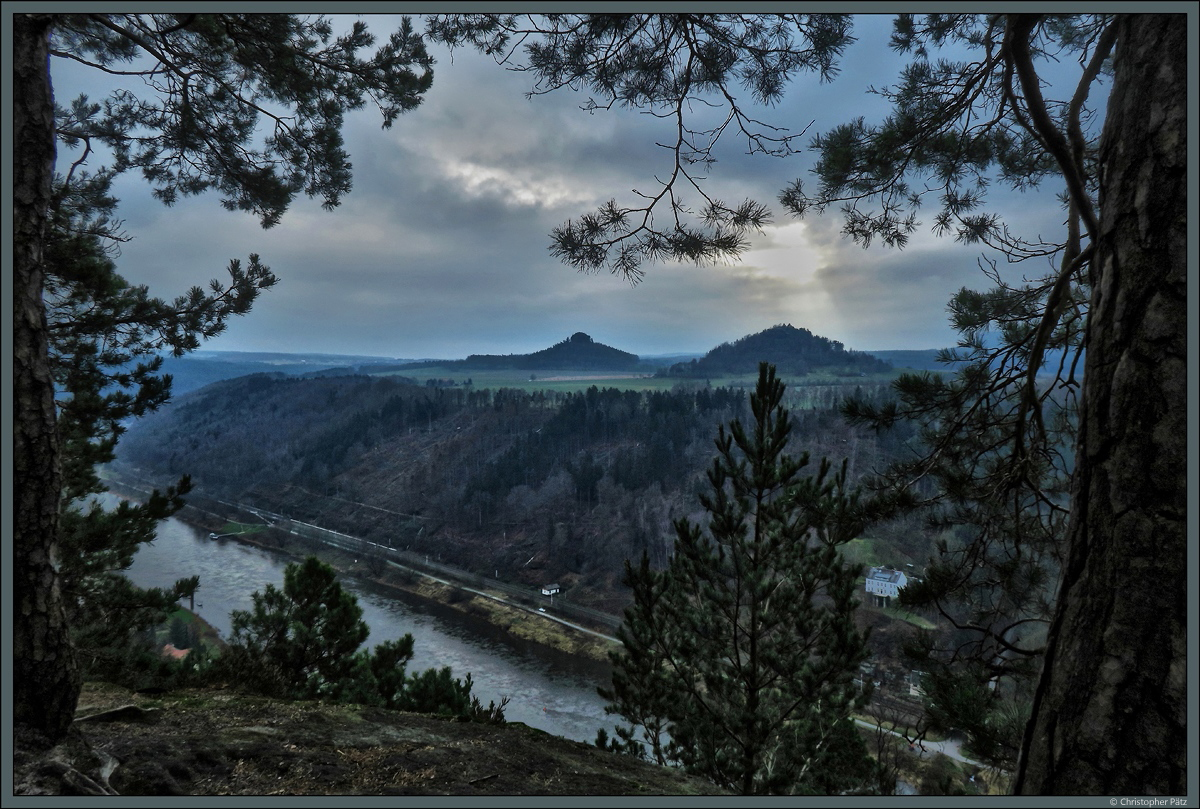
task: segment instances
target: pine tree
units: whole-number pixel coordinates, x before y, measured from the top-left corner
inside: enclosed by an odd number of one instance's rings
[[[345,111],[374,102],[388,127],[400,113],[416,106],[432,82],[431,60],[408,20],[369,58],[358,56],[375,41],[361,21],[336,38],[327,18],[280,14],[14,14],[13,18],[14,142],[13,338],[14,470],[14,721],[50,741],[63,737],[73,718],[81,677],[70,635],[71,611],[55,559],[101,541],[91,514],[63,514],[71,500],[97,489],[89,467],[109,456],[119,429],[118,413],[150,410],[170,394],[153,360],[122,369],[125,360],[107,351],[112,339],[130,360],[166,346],[177,352],[191,350],[229,315],[243,312],[272,276],[252,255],[247,270],[232,262],[231,283],[206,293],[198,288],[169,306],[120,281],[92,240],[111,244],[124,238],[113,216],[107,186],[118,173],[138,169],[166,205],[185,195],[217,190],[227,208],[254,212],[266,227],[278,222],[297,192],[321,197],[330,209],[350,190],[351,173],[340,132]],[[146,95],[119,89],[101,105],[82,97],[56,107],[50,69],[52,58],[68,59],[101,72],[143,76]],[[68,318],[54,319],[53,306],[85,307],[94,303],[96,315],[77,333]],[[124,512],[136,521],[170,512],[182,487],[143,512]],[[63,177],[53,176],[58,146],[83,150]],[[89,173],[83,167],[101,143],[113,151],[113,165]],[[56,382],[71,393],[61,421],[56,412]],[[110,555],[120,562],[146,533],[128,532],[133,544]],[[136,392],[124,402],[105,388],[109,382]],[[272,137],[259,139],[259,116],[268,118]],[[87,261],[65,260],[81,245]],[[126,328],[136,334],[133,344],[121,344]],[[63,545],[64,536],[81,538],[73,549]]]
[[[663,651],[670,638],[664,614],[665,577],[651,569],[648,555],[644,550],[637,568],[626,561],[624,584],[630,588],[632,600],[616,633],[622,648],[620,653],[613,653],[612,688],[598,688],[599,695],[607,700],[606,713],[623,717],[630,724],[615,727],[616,738],[610,739],[602,727],[596,745],[602,748],[646,758],[664,766],[680,757],[668,733],[671,675],[667,665],[671,656]]]
[[[375,646],[370,661],[370,667],[376,690],[382,700],[383,706],[390,709],[396,709],[403,697],[405,681],[405,670],[413,655],[413,637],[407,633],[396,641],[385,641]]]
[[[867,654],[866,637],[854,624],[856,570],[846,567],[837,548],[859,533],[869,510],[844,488],[844,472],[831,476],[828,462],[813,476],[801,477],[808,455],[796,459],[786,453],[791,423],[774,368],[763,364],[750,404],[754,422],[748,430],[736,419],[717,433],[718,454],[708,475],[712,491],[700,499],[710,518],[707,532],[684,518],[677,521],[675,553],[667,570],[655,574],[645,561],[630,574],[636,597],[622,632],[625,650],[615,655],[611,710],[642,729],[656,759],[673,758],[690,771],[743,794],[795,793],[847,788],[869,777],[870,764],[848,717],[869,698],[852,680]],[[631,727],[617,730],[625,745],[636,740]],[[837,777],[830,777],[827,764],[837,759]],[[661,745],[664,724],[671,741]]]
[[[340,694],[353,688],[353,681],[360,676],[363,660],[358,651],[370,632],[356,599],[341,587],[332,568],[311,555],[301,564],[287,565],[282,589],[268,584],[263,591],[254,592],[252,611],[233,611],[230,645],[234,659],[249,661],[246,672],[256,689],[277,696],[295,699],[309,699]],[[411,654],[411,636],[403,642]],[[394,666],[408,661],[393,659]]]
[[[1197,569],[1189,566],[1188,497],[1188,363],[1196,361],[1188,346],[1188,265],[1185,248],[1191,235],[1187,213],[1188,179],[1186,88],[1196,77],[1183,15],[1126,15],[1115,21],[1114,80],[1099,150],[1099,217],[1086,339],[1087,351],[1066,541],[1065,562],[1043,669],[1024,738],[1017,787],[1021,793],[1098,794],[1151,793],[1186,795],[1191,768],[1188,763],[1188,591]]]
[[[233,632],[228,649],[217,662],[210,676],[256,693],[288,699],[319,699],[381,706],[388,709],[437,714],[493,724],[503,723],[507,697],[484,708],[472,691],[473,682],[469,672],[465,679],[454,678],[450,666],[407,675],[405,670],[413,655],[414,642],[410,633],[394,641],[384,641],[371,650],[360,649],[370,631],[356,597],[342,588],[333,569],[312,555],[302,563],[287,565],[282,589],[270,584],[253,594],[253,608],[249,611],[234,611],[231,616]]]
[[[932,232],[994,249],[1010,261],[1050,267],[1017,283],[1003,281],[993,264],[986,271],[994,287],[983,294],[964,290],[951,301],[954,323],[964,335],[960,356],[973,366],[954,382],[903,379],[895,407],[855,413],[880,427],[908,417],[927,427],[924,457],[892,480],[915,485],[907,494],[935,505],[939,523],[959,527],[961,543],[940,556],[925,596],[973,634],[970,670],[986,679],[1001,674],[1038,678],[1016,781],[1019,791],[1105,794],[1184,791],[1186,778],[1186,431],[1187,323],[1186,114],[1188,5],[1176,4],[1177,14],[906,14],[896,17],[891,45],[913,57],[895,84],[874,91],[893,105],[883,122],[852,121],[814,138],[816,187],[797,181],[780,192],[780,203],[797,217],[841,208],[848,238],[903,247],[919,226],[921,205],[933,202]],[[599,99],[593,106],[633,105],[675,118],[680,139],[667,145],[677,167],[641,205],[612,202],[557,229],[551,249],[574,266],[641,279],[641,260],[667,257],[702,260],[739,254],[746,230],[762,227],[770,213],[752,200],[735,209],[704,196],[698,215],[709,231],[690,222],[675,188],[693,159],[707,166],[705,148],[724,127],[696,138],[687,115],[696,96],[727,106],[730,124],[757,124],[737,107],[737,83],[768,101],[780,98],[795,66],[819,65],[826,76],[850,40],[850,22],[797,15],[548,15],[542,18],[489,14],[439,18],[430,31],[451,44],[468,43],[535,77],[534,93],[587,85]],[[1064,223],[1058,232],[1016,233],[986,203],[997,188],[1025,193],[1042,186],[1060,194]],[[1098,131],[1097,92],[1112,78],[1102,131]],[[656,232],[651,212],[660,201],[674,213]],[[782,152],[791,137],[774,129]],[[765,145],[747,132],[752,151]]]
[[[165,350],[179,355],[223,330],[229,317],[247,312],[258,293],[274,284],[274,275],[252,255],[247,272],[232,261],[230,286],[214,281],[206,293],[197,290],[172,302],[152,298],[145,287],[131,287],[120,275],[100,234],[112,232],[108,223],[116,204],[108,193],[111,176],[58,177],[46,242],[46,303],[51,369],[57,390],[57,428],[61,444],[62,498],[59,545],[61,586],[73,640],[83,672],[121,682],[133,635],[161,623],[177,600],[194,593],[199,584],[197,577],[181,579],[171,588],[135,588],[123,577],[140,545],[154,539],[157,523],[180,509],[191,484],[187,476],[163,492],[154,491],[142,505],[123,502],[111,512],[91,497],[106,490],[96,468],[114,459],[116,446],[128,420],[158,409],[171,395],[171,378],[160,373]]]

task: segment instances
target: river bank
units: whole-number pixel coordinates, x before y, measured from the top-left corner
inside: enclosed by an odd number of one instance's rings
[[[375,586],[446,608],[469,618],[483,621],[525,643],[538,645],[562,654],[600,663],[608,662],[608,652],[616,646],[616,639],[583,627],[574,626],[529,606],[512,603],[507,596],[478,590],[462,582],[453,582],[390,562],[382,572],[371,571],[371,565],[342,550],[330,548],[312,540],[304,540],[311,546],[309,551],[341,573],[352,575]],[[254,541],[250,538],[237,537],[238,541]]]
[[[189,505],[175,515],[176,519],[210,535],[219,535],[221,542],[232,541],[298,561],[313,554],[343,575],[348,575],[400,598],[414,599],[455,613],[472,621],[480,621],[523,645],[534,645],[554,653],[592,663],[608,664],[609,652],[617,647],[618,641],[605,633],[539,610],[532,601],[525,605],[507,594],[489,592],[467,579],[454,581],[442,567],[438,576],[377,557],[367,557],[267,525],[257,526],[258,530],[229,533],[224,530],[243,515],[215,513]],[[143,498],[145,493],[136,487],[110,477],[105,481],[115,495],[135,500]]]

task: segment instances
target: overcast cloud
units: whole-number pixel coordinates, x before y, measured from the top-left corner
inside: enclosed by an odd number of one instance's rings
[[[637,287],[606,274],[583,275],[557,262],[547,251],[552,228],[607,201],[634,202],[633,189],[649,190],[668,167],[669,153],[653,144],[669,136],[662,122],[633,111],[582,112],[586,95],[561,92],[526,100],[530,77],[506,71],[476,52],[430,46],[437,59],[434,83],[423,104],[383,131],[378,114],[366,109],[348,117],[346,139],[354,166],[354,189],[334,212],[323,211],[317,201],[298,199],[279,226],[264,232],[250,214],[223,211],[215,194],[188,199],[169,209],[153,201],[139,176],[126,176],[117,184],[122,216],[133,239],[117,261],[123,276],[167,298],[222,274],[227,261],[257,252],[282,280],[206,349],[242,351],[298,351],[409,357],[462,357],[469,353],[515,353],[537,350],[582,330],[601,342],[640,354],[698,352],[779,323],[792,323],[860,350],[944,347],[955,341],[944,311],[950,295],[962,286],[984,287],[987,281],[976,265],[981,250],[930,236],[926,227],[903,252],[881,247],[864,250],[843,239],[839,214],[796,221],[780,210],[776,196],[792,179],[806,175],[812,160],[806,153],[785,160],[744,156],[744,142],[729,136],[708,179],[708,192],[733,203],[750,196],[771,205],[776,218],[739,262],[713,266],[653,265]],[[884,109],[865,89],[894,82],[903,60],[887,49],[888,20],[860,18],[839,78],[827,86],[801,75],[782,104],[760,113],[770,123],[815,134],[859,115],[878,121]],[[1053,237],[1061,214],[1051,188],[1008,204],[1024,222]],[[54,60],[55,96],[63,103],[85,88],[94,98],[103,95],[107,80]],[[393,17],[368,17],[373,32],[385,37]]]

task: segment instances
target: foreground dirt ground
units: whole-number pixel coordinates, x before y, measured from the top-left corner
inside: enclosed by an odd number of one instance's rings
[[[722,794],[708,782],[516,724],[488,726],[365,707],[271,700],[222,691],[187,690],[149,697],[104,684],[86,684],[71,739],[52,751],[34,752],[18,742],[14,763],[15,794],[213,795],[687,795]]]

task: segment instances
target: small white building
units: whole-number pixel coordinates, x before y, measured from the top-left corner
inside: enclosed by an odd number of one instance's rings
[[[548,584],[543,586],[541,590],[542,594],[550,596],[560,593],[560,589],[559,585],[555,583],[556,584]]]
[[[898,596],[900,590],[906,586],[908,580],[904,573],[887,567],[872,567],[867,572],[865,582],[866,592],[874,596],[877,604],[881,606],[890,605],[890,599]]]

